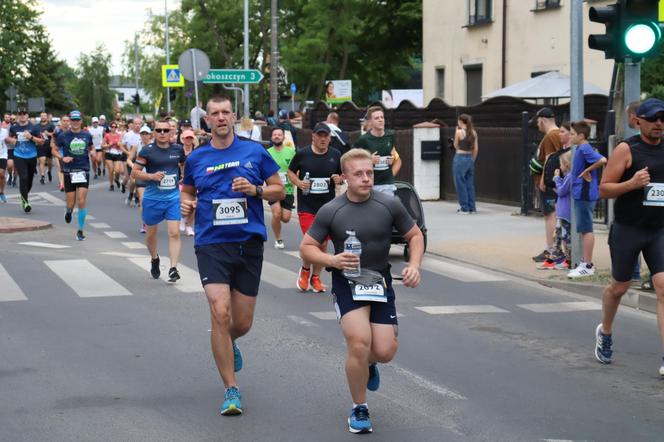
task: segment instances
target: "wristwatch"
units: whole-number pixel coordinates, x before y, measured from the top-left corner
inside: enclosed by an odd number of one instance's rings
[[[262,198],[263,193],[263,189],[262,186],[255,186],[256,192],[256,197],[261,198]]]

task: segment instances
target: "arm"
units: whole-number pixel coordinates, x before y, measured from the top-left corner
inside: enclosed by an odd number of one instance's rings
[[[346,269],[351,270],[358,267],[357,266],[360,260],[359,256],[348,252],[343,252],[336,255],[332,255],[322,251],[320,248],[322,245],[307,233],[304,236],[300,246],[300,254],[303,260],[324,267],[332,267],[341,270]]]
[[[616,198],[628,192],[645,187],[650,181],[650,177],[647,168],[637,171],[633,177],[629,180],[624,182],[619,182],[626,169],[631,166],[631,153],[629,147],[626,143],[620,143],[613,152],[608,161],[607,166],[602,176],[602,180],[600,186],[600,198]]]
[[[15,135],[14,134],[13,136],[11,131],[8,131],[8,133],[5,139],[5,143],[9,146],[15,146],[17,141],[17,139]]]
[[[197,201],[196,200],[196,190],[194,186],[183,184],[180,194],[181,210],[181,214],[184,218],[188,216],[195,210]]]
[[[556,192],[559,197],[563,197],[569,194],[571,190],[572,178],[571,174],[568,173],[563,179],[559,175],[555,175],[553,179],[556,185]]]
[[[457,128],[455,131],[454,139],[453,141],[453,145],[456,151],[459,147],[459,142],[461,139],[463,135],[463,133],[461,129]]]
[[[421,278],[419,271],[424,251],[424,238],[422,233],[418,226],[414,225],[406,234],[404,238],[408,243],[410,251],[410,259],[407,265],[402,272],[404,286],[413,288],[420,284]]]
[[[305,181],[299,179],[297,173],[293,171],[290,169],[288,169],[287,174],[289,181],[294,185],[301,190],[308,190],[311,184],[310,182],[303,182]]]
[[[392,158],[391,163],[391,167],[393,175],[396,176],[400,170],[402,165],[402,162],[400,157],[398,153],[394,147],[392,148],[391,154]]]
[[[53,137],[51,140],[51,150],[52,156],[60,160],[62,160],[62,156],[60,155],[58,146],[57,141],[57,137]]]
[[[278,173],[275,173],[266,179],[265,183],[268,184],[263,187],[263,194],[261,198],[270,201],[279,201],[285,198],[285,190]],[[247,195],[256,197],[258,196],[257,189],[258,186],[251,183],[245,178],[241,177],[234,180],[232,187],[233,191],[245,193]]]
[[[475,134],[475,139],[472,151],[472,156],[474,162],[477,159],[479,151],[478,138],[476,132]]]
[[[126,164],[131,168],[133,169],[134,161],[133,162],[131,158],[134,158],[138,147],[137,145],[133,145],[128,155],[127,156]]]
[[[165,175],[163,171],[159,171],[154,173],[148,173],[143,170],[148,161],[143,157],[139,156],[134,163],[131,173],[131,178],[136,180],[151,181],[155,181],[159,182]]]

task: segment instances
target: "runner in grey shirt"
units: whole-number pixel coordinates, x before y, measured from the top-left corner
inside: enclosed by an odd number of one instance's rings
[[[379,375],[376,362],[386,363],[392,360],[397,350],[397,317],[394,292],[391,281],[389,260],[390,240],[393,227],[404,236],[411,250],[411,259],[402,272],[404,286],[415,287],[421,282],[419,270],[424,250],[424,242],[422,233],[399,200],[395,196],[373,191],[373,165],[370,154],[362,149],[352,149],[341,157],[342,176],[348,183],[348,191],[324,205],[318,212],[312,226],[305,235],[300,247],[302,258],[315,264],[332,268],[332,290],[335,305],[347,345],[346,373],[353,402],[353,408],[348,419],[348,429],[355,434],[373,432],[366,402],[366,389],[377,390],[379,385]],[[382,283],[364,286],[350,281],[343,276],[342,270],[353,270],[359,262],[362,268],[380,272],[383,277]],[[361,259],[355,254],[343,251],[347,230],[354,230],[362,245]],[[319,248],[327,235],[331,236],[335,250],[335,256],[326,253]]]

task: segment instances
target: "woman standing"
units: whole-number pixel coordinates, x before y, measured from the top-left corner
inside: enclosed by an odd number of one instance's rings
[[[189,156],[193,150],[197,148],[199,143],[197,138],[192,130],[186,130],[182,132],[181,140],[183,145],[185,156]],[[180,226],[180,232],[186,232],[186,236],[194,236],[194,235],[195,208],[188,216],[181,219]]]
[[[476,213],[474,178],[474,164],[478,154],[478,145],[477,134],[474,129],[471,116],[462,113],[458,118],[457,129],[455,133],[454,141],[455,155],[453,161],[453,173],[455,186],[459,200],[460,208],[456,211],[461,214],[467,214]]]

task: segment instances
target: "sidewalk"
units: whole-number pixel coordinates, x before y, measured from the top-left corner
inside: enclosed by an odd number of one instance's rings
[[[10,233],[28,231],[41,230],[51,228],[52,224],[48,222],[44,221],[0,216],[0,233]]]
[[[554,287],[601,299],[603,289],[610,277],[610,256],[607,241],[608,231],[605,225],[595,225],[595,237],[594,260],[597,270],[596,276],[577,280],[568,280],[566,271],[546,270],[538,270],[531,257],[537,255],[545,248],[544,233],[544,224],[542,218],[535,215],[526,217],[519,215],[519,208],[487,203],[479,203],[477,215],[461,215],[456,212],[458,205],[455,201],[435,201],[423,203],[427,231],[427,252],[448,258],[535,281],[547,286]],[[654,293],[631,289],[623,299],[623,304],[651,312],[656,312],[656,299]]]

